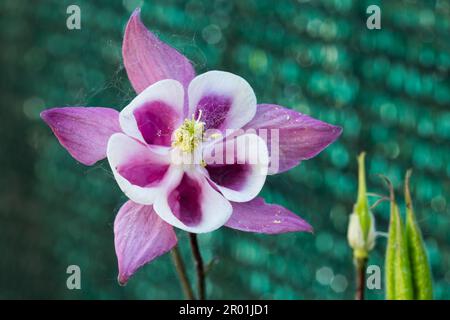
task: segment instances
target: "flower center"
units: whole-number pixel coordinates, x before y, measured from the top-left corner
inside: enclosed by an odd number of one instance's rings
[[[205,123],[200,121],[201,113],[200,113],[198,118],[194,120],[194,116],[190,119],[185,119],[183,123],[179,128],[175,130],[173,139],[172,146],[181,149],[183,152],[192,153],[201,142],[203,140],[204,128]]]

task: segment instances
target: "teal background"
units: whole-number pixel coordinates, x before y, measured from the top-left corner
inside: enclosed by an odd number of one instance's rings
[[[308,220],[316,230],[314,234],[257,235],[223,228],[216,232],[199,236],[202,253],[207,261],[218,258],[208,276],[208,297],[219,299],[352,299],[354,292],[352,257],[346,241],[347,219],[356,198],[356,155],[364,149],[367,153],[368,191],[388,194],[377,173],[388,175],[398,188],[400,199],[403,176],[407,168],[413,168],[412,190],[417,214],[426,242],[435,282],[434,293],[438,299],[450,299],[450,108],[450,1],[359,1],[355,0],[287,1],[185,1],[171,0],[149,1],[41,1],[7,0],[1,2],[0,39],[1,86],[0,91],[0,298],[103,299],[158,299],[181,298],[182,294],[168,254],[141,269],[125,287],[118,286],[112,227],[116,212],[126,200],[118,188],[105,161],[87,168],[71,158],[40,119],[38,114],[46,108],[69,105],[107,106],[121,110],[134,96],[121,61],[121,43],[125,24],[134,8],[142,5],[142,19],[148,27],[191,59],[198,73],[213,69],[227,70],[246,78],[252,85],[260,102],[274,102],[345,128],[341,138],[318,156],[281,175],[269,177],[262,193],[267,201],[282,204]],[[371,4],[381,5],[382,30],[367,30],[365,9]],[[82,273],[82,290],[66,289],[66,267],[72,264],[80,265]],[[66,25],[66,7],[76,3],[81,9],[81,30],[67,30]],[[388,205],[382,204],[374,210],[378,231],[387,231]],[[386,240],[380,237],[369,263],[383,267]],[[189,271],[193,270],[185,233],[178,232],[180,243]],[[382,299],[385,293],[383,289],[367,291],[369,299]]]

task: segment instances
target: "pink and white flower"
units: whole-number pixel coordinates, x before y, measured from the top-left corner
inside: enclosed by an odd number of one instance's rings
[[[124,284],[138,268],[173,248],[178,243],[173,227],[196,233],[210,232],[224,225],[238,230],[270,234],[298,231],[312,231],[311,226],[295,214],[280,206],[266,203],[258,195],[264,184],[267,174],[281,173],[316,155],[336,139],[341,134],[341,128],[320,121],[281,106],[257,103],[252,87],[242,78],[229,72],[211,71],[197,76],[189,60],[173,48],[162,42],[141,23],[138,9],[132,15],[126,27],[123,45],[123,60],[130,81],[138,95],[120,112],[110,108],[92,107],[69,107],[48,109],[41,114],[42,119],[48,124],[60,142],[75,159],[86,165],[92,165],[106,157],[119,186],[129,199],[120,209],[114,223],[115,244],[119,268],[119,282]],[[277,130],[279,145],[273,149],[270,137],[266,140],[255,134],[261,130]],[[270,171],[269,165],[273,150],[277,150],[278,169]],[[188,163],[178,160],[187,155],[200,155],[201,161]],[[228,160],[220,164],[212,159],[219,151]],[[230,130],[244,129],[244,133],[229,134]],[[212,129],[216,134],[207,135]],[[256,155],[257,162],[250,160]],[[251,128],[253,133],[245,133]]]

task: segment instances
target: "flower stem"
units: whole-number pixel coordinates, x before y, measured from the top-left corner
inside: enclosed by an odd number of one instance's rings
[[[179,251],[178,246],[175,246],[171,251],[171,255],[177,272],[179,277],[182,288],[185,296],[187,300],[195,300],[195,297],[188,278],[186,272],[183,260]]]
[[[356,272],[356,291],[355,300],[364,300],[365,284],[366,280],[365,279],[366,272],[367,258],[356,258],[355,260]]]
[[[192,233],[189,233],[190,238],[190,242],[197,273],[197,284],[198,294],[199,300],[205,300],[205,275],[203,261],[199,248],[197,239],[197,235]]]

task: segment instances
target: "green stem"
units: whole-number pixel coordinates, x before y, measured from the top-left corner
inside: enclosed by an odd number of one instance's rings
[[[175,246],[171,251],[172,258],[177,272],[179,277],[182,288],[185,296],[187,300],[195,300],[195,297],[193,291],[186,273],[185,266],[178,248],[178,246]]]
[[[197,239],[197,235],[193,233],[189,233],[191,247],[196,268],[197,276],[197,284],[198,294],[199,300],[205,300],[205,275],[203,261],[199,248]]]

